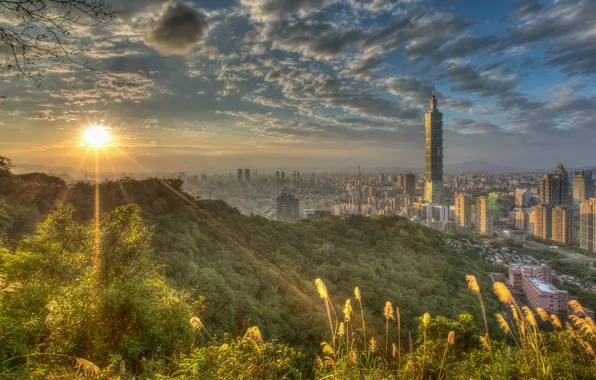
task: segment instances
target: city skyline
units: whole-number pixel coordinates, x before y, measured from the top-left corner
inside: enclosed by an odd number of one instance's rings
[[[101,124],[108,126],[120,151],[109,151],[110,164],[126,172],[142,167],[152,171],[201,170],[228,171],[240,166],[271,167],[272,162],[281,167],[349,168],[360,164],[364,167],[420,167],[424,159],[424,113],[433,81],[443,104],[445,165],[482,159],[492,163],[524,169],[543,169],[561,161],[571,168],[596,165],[591,153],[591,141],[595,140],[594,75],[592,20],[596,12],[592,1],[580,0],[549,2],[508,1],[478,7],[474,1],[446,2],[427,0],[408,2],[382,0],[366,1],[336,0],[271,2],[266,0],[171,2],[160,1],[112,0],[108,2],[121,11],[114,23],[78,30],[81,46],[92,49],[76,59],[98,70],[90,71],[75,65],[38,63],[29,68],[44,73],[40,88],[34,82],[18,79],[10,69],[1,73],[4,81],[0,150],[17,163],[92,168],[92,160],[80,160],[80,137],[88,125]]]

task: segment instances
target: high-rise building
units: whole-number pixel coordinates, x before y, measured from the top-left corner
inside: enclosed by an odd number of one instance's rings
[[[276,182],[279,182],[280,180],[280,172],[278,171],[276,171]]]
[[[246,182],[250,182],[251,178],[251,170],[249,169],[245,169],[244,172],[244,181]]]
[[[396,182],[397,186],[403,189],[404,185],[404,176],[402,175],[398,175],[396,178]]]
[[[580,232],[579,236],[580,244],[580,248],[585,249],[591,252],[596,252],[596,198],[592,198],[585,201],[580,204]]]
[[[574,171],[572,179],[573,197],[573,207],[577,209],[581,203],[593,197],[595,192],[595,185],[593,177],[591,171]]]
[[[531,195],[530,191],[527,189],[516,189],[515,196],[515,206],[521,208],[526,207],[528,206]]]
[[[243,180],[243,170],[241,169],[237,169],[237,182],[242,182]]]
[[[413,173],[409,173],[404,176],[404,194],[411,195],[415,194],[416,184],[416,175]]]
[[[284,193],[276,197],[276,212],[278,221],[290,222],[294,222],[298,220],[299,216],[299,199],[290,194]]]
[[[455,197],[455,220],[456,226],[460,229],[466,229],[470,227],[472,223],[472,212],[471,214],[472,206],[472,196],[467,194],[457,193]]]
[[[285,171],[282,171],[281,174],[281,181],[282,183],[285,182]]]
[[[426,157],[425,185],[424,196],[424,200],[430,203],[440,203],[443,199],[443,129],[442,114],[437,107],[437,101],[435,95],[435,90],[433,85],[432,95],[429,112],[425,116]]]
[[[379,177],[381,185],[384,185],[386,182],[386,177],[385,173],[380,173],[380,177]]]
[[[534,210],[532,210],[527,213],[528,217],[527,228],[527,233],[531,235],[534,235],[535,227],[535,214]]]
[[[518,230],[527,232],[529,230],[528,226],[529,222],[529,216],[527,212],[523,210],[518,210],[520,211],[516,211],[515,215],[516,219],[516,227]]]
[[[476,212],[476,220],[475,225],[477,233],[488,236],[492,235],[493,227],[493,222],[494,218],[493,214],[495,210],[495,204],[496,200],[492,197],[484,196],[477,198],[475,214]]]
[[[552,213],[552,240],[566,244],[571,244],[573,239],[573,212],[571,206],[558,206],[553,208]]]
[[[540,182],[540,203],[553,206],[564,205],[569,205],[569,180],[567,172],[562,163],[559,163],[552,174],[545,174],[543,178]]]
[[[552,239],[552,207],[547,204],[540,204],[534,208],[534,217],[535,221],[534,230],[534,236],[546,240]]]

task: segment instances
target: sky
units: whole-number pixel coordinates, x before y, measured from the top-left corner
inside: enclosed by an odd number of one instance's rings
[[[105,170],[124,171],[213,171],[234,172],[238,166],[266,170],[312,168],[324,169],[356,167],[424,167],[424,113],[428,111],[432,84],[436,87],[438,106],[444,117],[444,164],[481,160],[524,169],[552,168],[561,160],[567,168],[596,164],[596,85],[596,0],[199,0],[192,2],[153,0],[106,0],[120,13],[112,23],[76,30],[80,46],[89,49],[76,57],[94,70],[72,64],[40,62],[35,65],[45,76],[39,85],[16,76],[14,70],[0,70],[5,105],[0,106],[0,155],[10,156],[15,163],[91,168],[92,160],[81,146],[81,136],[89,125],[109,126],[115,145],[101,151]]]

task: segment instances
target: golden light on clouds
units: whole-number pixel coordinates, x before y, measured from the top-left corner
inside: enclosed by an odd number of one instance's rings
[[[109,145],[112,139],[112,138],[109,132],[110,128],[102,126],[89,126],[85,131],[83,137],[83,141],[84,145],[91,147],[105,147]]]

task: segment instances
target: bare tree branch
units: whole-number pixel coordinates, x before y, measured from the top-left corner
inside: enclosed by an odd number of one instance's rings
[[[115,18],[116,12],[102,0],[0,0],[0,44],[6,47],[11,56],[6,63],[6,69],[17,69],[18,75],[33,80],[38,86],[43,76],[41,71],[33,72],[28,69],[36,63],[46,60],[62,63],[67,62],[88,68],[88,62],[83,62],[73,59],[74,55],[90,52],[77,45],[76,28],[90,27],[108,23]]]

